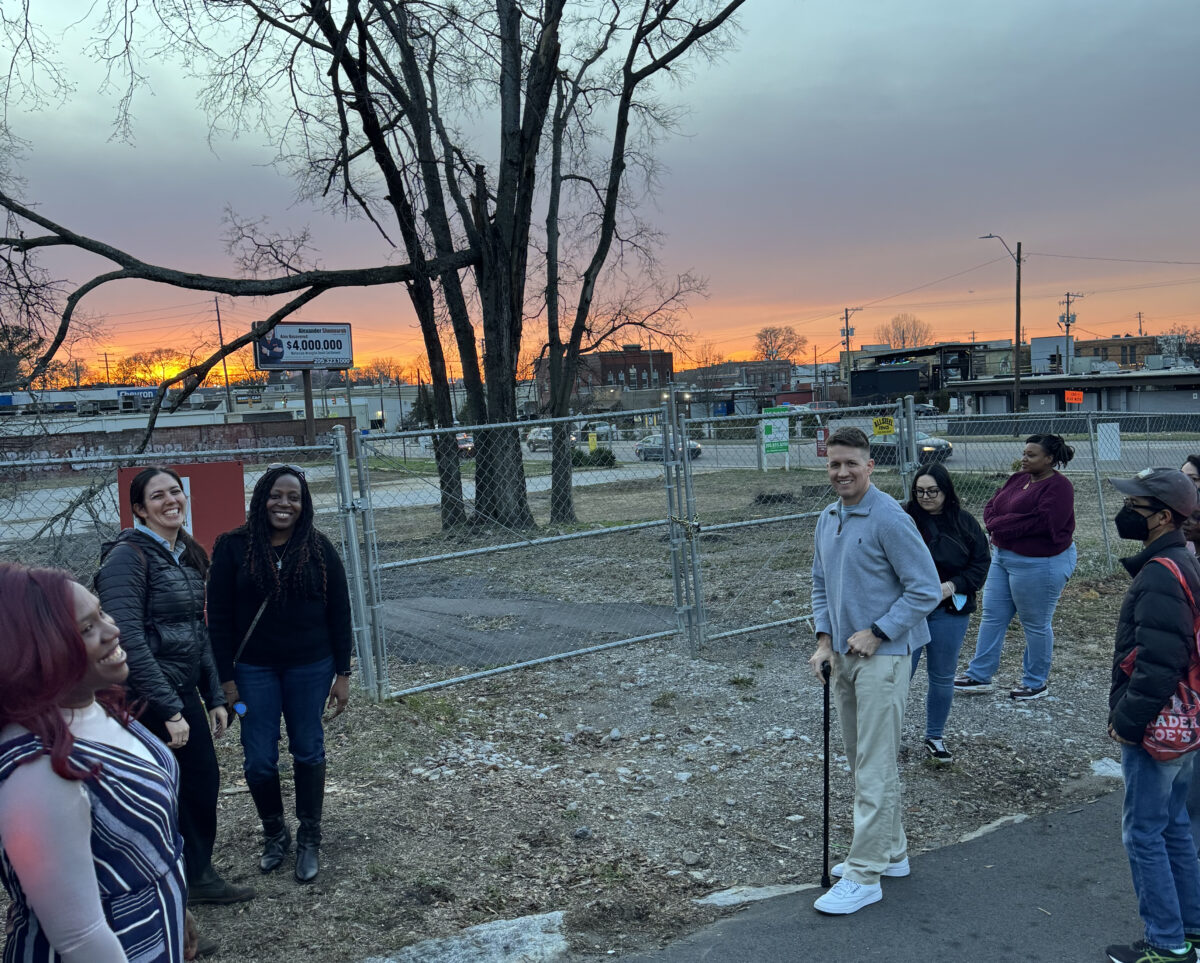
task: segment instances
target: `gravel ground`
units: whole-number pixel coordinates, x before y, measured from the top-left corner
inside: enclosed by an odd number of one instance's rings
[[[249,800],[238,783],[236,746],[222,747],[226,786],[222,802],[219,862],[231,878],[260,886],[260,898],[237,908],[201,908],[200,921],[245,961],[353,960],[494,919],[565,909],[573,951],[580,960],[657,945],[711,919],[717,911],[695,907],[691,899],[731,885],[817,881],[821,867],[822,737],[820,689],[803,668],[812,642],[801,629],[754,637],[694,662],[674,649],[637,647],[493,678],[382,705],[359,702],[329,727],[330,777],[323,870],[316,884],[301,888],[284,873],[262,878],[253,867],[257,833]],[[932,767],[921,751],[924,680],[915,679],[901,760],[906,824],[913,853],[945,845],[1004,815],[1054,810],[1116,786],[1093,774],[1092,763],[1117,756],[1104,734],[1110,633],[1125,581],[1114,579],[1071,582],[1059,610],[1056,660],[1049,697],[1019,706],[1000,694],[959,699],[946,736],[957,756],[953,767]],[[831,859],[840,859],[849,843],[851,790],[834,712]],[[1013,636],[998,681],[1011,682],[1019,669],[1019,639]]]

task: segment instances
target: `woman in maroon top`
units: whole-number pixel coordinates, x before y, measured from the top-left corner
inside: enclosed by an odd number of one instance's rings
[[[993,546],[992,559],[984,589],[983,606],[975,653],[965,672],[955,679],[955,692],[965,694],[993,691],[992,679],[999,666],[1004,638],[1014,613],[1019,617],[1026,639],[1021,681],[1008,694],[1021,702],[1045,696],[1053,649],[1052,617],[1062,591],[1076,564],[1076,550],[1072,538],[1075,527],[1073,486],[1056,468],[1071,461],[1075,451],[1057,434],[1036,434],[1027,439],[1021,460],[1021,471],[1011,476],[984,507],[983,520]]]

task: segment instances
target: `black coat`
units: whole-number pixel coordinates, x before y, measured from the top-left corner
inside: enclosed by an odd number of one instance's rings
[[[126,685],[133,699],[145,700],[150,718],[160,722],[183,710],[183,694],[198,688],[209,710],[224,705],[226,701],[217,676],[204,615],[205,584],[200,572],[186,562],[177,563],[162,544],[143,532],[128,528],[102,547],[101,566],[93,581],[103,608],[121,628],[120,642],[126,653],[129,675]]]
[[[1200,567],[1186,547],[1182,532],[1176,530],[1158,538],[1137,555],[1120,560],[1134,578],[1123,601],[1118,620],[1109,703],[1109,723],[1120,737],[1140,744],[1146,727],[1169,701],[1186,669],[1195,644],[1192,610],[1178,582],[1168,568],[1150,560],[1156,557],[1169,557],[1181,569],[1195,598],[1200,601]],[[1121,668],[1122,661],[1133,651],[1137,651],[1132,677]]]
[[[923,511],[912,515],[934,561],[940,582],[952,581],[956,592],[966,595],[967,601],[962,609],[955,609],[951,597],[942,601],[938,607],[952,613],[968,614],[976,610],[976,596],[986,580],[990,564],[990,552],[987,538],[976,519],[967,511],[959,510],[955,524],[947,514],[931,515]]]
[[[208,587],[208,615],[213,648],[221,679],[233,679],[234,661],[243,639],[247,640],[239,660],[249,665],[279,667],[307,665],[333,656],[336,672],[350,672],[353,641],[351,608],[345,569],[334,545],[318,532],[322,558],[309,557],[305,591],[286,591],[282,597],[270,600],[248,640],[246,635],[265,597],[246,567],[247,535],[243,530],[235,530],[220,537],[215,543]],[[283,575],[291,575],[297,558],[285,554]]]

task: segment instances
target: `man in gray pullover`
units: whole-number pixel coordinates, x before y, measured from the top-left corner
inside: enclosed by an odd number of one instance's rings
[[[819,680],[823,663],[831,663],[831,681],[848,759],[855,778],[854,831],[848,858],[832,869],[839,881],[813,904],[817,910],[831,914],[849,914],[882,899],[880,876],[909,876],[906,838],[902,824],[901,793],[897,759],[910,673],[911,652],[930,641],[925,618],[941,601],[940,584],[932,558],[913,521],[893,498],[872,485],[869,440],[859,428],[842,428],[827,443],[829,481],[840,499],[821,512],[815,531],[812,604],[818,647],[808,663]]]

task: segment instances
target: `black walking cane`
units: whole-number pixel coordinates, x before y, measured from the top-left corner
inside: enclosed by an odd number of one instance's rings
[[[829,850],[830,806],[830,684],[831,666],[829,662],[823,662],[821,668],[823,683],[823,733],[824,755],[824,808],[823,831],[823,867],[821,881],[821,886],[828,888],[832,883],[830,873]]]

